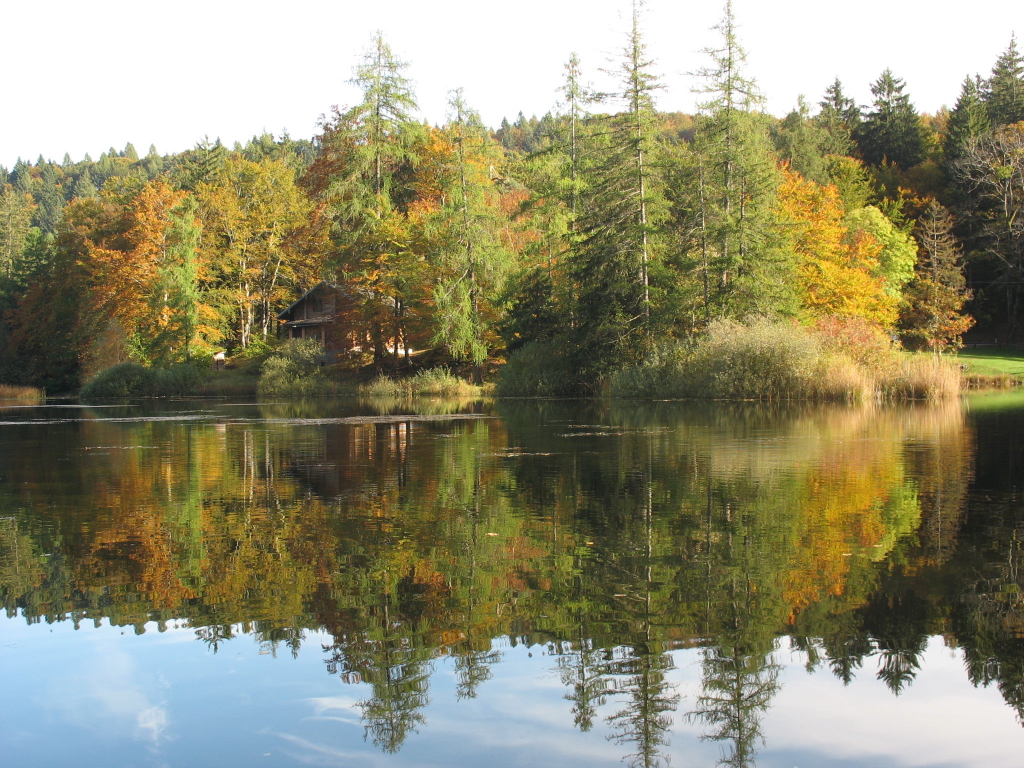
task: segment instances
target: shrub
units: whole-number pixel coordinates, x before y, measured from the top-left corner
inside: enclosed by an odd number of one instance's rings
[[[506,364],[500,369],[496,386],[496,395],[503,397],[564,397],[573,395],[577,388],[576,378],[564,352],[554,341],[537,341],[523,346],[510,355]]]
[[[172,366],[166,369],[149,368],[134,362],[124,362],[106,369],[100,372],[80,390],[80,397],[85,400],[148,397],[179,396],[194,394],[202,384],[203,376],[195,366],[185,363]]]
[[[322,349],[319,341],[314,339],[289,340],[263,363],[257,389],[258,396],[282,396],[293,397],[316,396],[328,394],[330,390],[330,384],[324,376],[321,365]]]

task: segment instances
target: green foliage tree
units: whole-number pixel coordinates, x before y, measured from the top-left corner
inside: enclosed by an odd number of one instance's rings
[[[833,136],[821,122],[810,118],[809,108],[802,95],[798,100],[798,106],[772,127],[772,135],[776,149],[781,159],[789,164],[790,168],[799,173],[805,178],[821,184],[829,183],[828,167],[826,155],[832,154]]]
[[[974,224],[974,232],[979,252],[974,262],[988,261],[994,278],[993,295],[1000,295],[1000,303],[992,307],[1004,320],[1012,335],[1020,325],[1021,299],[1024,294],[1024,125],[1017,124],[1005,127],[970,143],[966,155],[955,165],[959,183],[967,192],[968,200],[965,207]]]
[[[33,206],[30,198],[11,189],[5,189],[0,194],[0,269],[9,282],[17,276],[28,244],[31,231],[32,213]]]
[[[731,1],[726,3],[724,16],[715,29],[721,34],[721,45],[706,50],[713,64],[697,71],[703,82],[697,91],[708,96],[696,125],[692,153],[675,188],[689,191],[677,197],[677,228],[690,236],[684,248],[693,255],[689,261],[699,281],[699,311],[705,326],[715,317],[735,317],[755,313],[789,312],[794,310],[790,262],[777,246],[778,222],[773,208],[780,177],[768,137],[768,120],[757,108],[763,100],[754,82],[742,72],[746,56],[737,36]]]
[[[355,284],[364,298],[361,305],[362,321],[372,343],[375,363],[380,365],[386,356],[386,337],[393,334],[396,357],[400,341],[407,333],[407,315],[422,299],[419,283],[424,282],[422,250],[416,251],[408,206],[416,196],[414,173],[417,146],[422,146],[423,132],[411,117],[417,107],[410,80],[403,74],[407,65],[396,57],[379,32],[354,72],[351,82],[363,91],[360,103],[343,113],[336,111],[332,119],[323,123],[319,154],[304,177],[303,185],[325,206],[334,253],[330,264],[339,279]]]

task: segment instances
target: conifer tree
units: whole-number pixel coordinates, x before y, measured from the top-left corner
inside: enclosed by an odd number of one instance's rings
[[[964,275],[961,249],[953,235],[954,222],[948,210],[932,199],[919,221],[915,232],[919,245],[919,254],[914,279],[906,291],[906,303],[901,320],[905,335],[937,353],[961,346],[961,336],[973,325],[974,319],[961,313],[964,303],[971,297]]]
[[[0,269],[9,282],[16,274],[29,238],[33,206],[29,197],[7,188],[0,195]]]
[[[905,81],[895,77],[890,69],[886,69],[871,88],[874,99],[872,111],[867,114],[857,134],[857,141],[864,161],[871,165],[880,165],[886,160],[905,170],[921,162],[924,158],[918,114],[904,91]]]
[[[404,73],[407,64],[397,58],[378,31],[354,72],[351,82],[362,90],[362,101],[343,113],[337,111],[323,126],[319,153],[304,178],[304,186],[325,205],[331,224],[331,236],[335,249],[333,268],[336,277],[356,285],[364,299],[361,304],[362,321],[373,346],[375,364],[382,365],[387,353],[387,337],[392,336],[397,357],[400,337],[404,337],[407,311],[414,302],[409,286],[423,280],[406,280],[411,250],[407,205],[415,195],[412,184],[413,148],[422,130],[411,118],[417,106],[411,83]]]
[[[828,166],[825,156],[831,152],[833,142],[832,137],[818,120],[812,120],[809,116],[809,107],[801,95],[796,107],[773,127],[772,134],[776,149],[783,161],[788,162],[789,166],[806,178],[822,184],[828,183]]]
[[[574,330],[580,369],[588,381],[614,363],[640,355],[650,346],[652,331],[657,321],[652,276],[659,268],[659,229],[667,213],[663,181],[656,158],[662,150],[653,94],[661,88],[647,53],[640,26],[641,4],[637,2],[633,5],[632,23],[618,74],[622,88],[616,96],[622,101],[623,111],[606,119],[600,145],[593,148],[595,156],[578,222],[578,238],[573,255],[573,281],[578,285],[577,326]]]
[[[851,155],[856,148],[854,136],[861,122],[861,113],[853,99],[846,96],[843,91],[841,83],[838,76],[833,83],[827,87],[823,99],[819,103],[820,111],[815,121],[829,134],[829,140],[824,148],[825,154],[844,155]]]
[[[993,301],[989,308],[1004,317],[1012,334],[1020,323],[1021,301],[1024,296],[1024,125],[1016,124],[999,129],[970,143],[966,154],[956,163],[957,183],[967,192],[964,208],[968,213],[976,239],[975,262],[987,261],[994,279],[990,291],[992,298],[1001,294],[1002,301]]]
[[[777,230],[773,206],[779,179],[768,135],[768,120],[757,109],[763,100],[756,86],[743,72],[746,55],[738,39],[731,0],[728,0],[722,20],[714,28],[722,35],[719,47],[706,49],[713,63],[697,72],[703,81],[697,92],[708,95],[697,123],[687,183],[690,195],[679,204],[680,225],[694,233],[692,250],[696,255],[694,267],[701,284],[701,313],[706,324],[715,316],[741,316],[754,312],[787,311],[794,299],[787,277],[789,266],[775,247]]]
[[[1018,51],[1015,35],[1011,35],[1011,39],[1007,50],[1001,54],[993,68],[991,76],[986,83],[984,98],[992,125],[996,127],[1013,124],[1024,120],[1024,59]]]
[[[494,174],[497,146],[475,112],[468,107],[460,88],[452,92],[449,104],[450,114],[445,134],[453,146],[448,164],[442,205],[435,216],[431,229],[438,246],[434,255],[438,275],[434,290],[436,321],[435,341],[444,345],[455,357],[473,362],[475,383],[482,383],[482,365],[487,356],[496,321],[494,305],[509,266],[508,253],[498,233],[502,220]]]
[[[949,117],[946,135],[943,147],[947,168],[965,155],[970,141],[979,137],[988,131],[991,125],[983,96],[983,84],[978,76],[965,78],[957,101]]]

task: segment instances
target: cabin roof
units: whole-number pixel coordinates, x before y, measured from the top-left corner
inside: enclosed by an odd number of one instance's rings
[[[325,281],[322,281],[307,291],[287,308],[278,314],[277,320],[286,320],[289,313],[308,297],[319,289],[323,287],[334,289],[340,289],[339,285]]]

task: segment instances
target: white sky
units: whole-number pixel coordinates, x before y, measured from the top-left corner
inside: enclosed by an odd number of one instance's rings
[[[628,0],[440,0],[394,0],[374,3],[368,0],[0,0],[0,25],[5,72],[0,113],[0,163],[10,168],[17,157],[61,159],[68,151],[75,160],[132,142],[142,155],[152,142],[162,154],[186,149],[207,135],[229,144],[265,130],[298,138],[313,136],[318,116],[335,104],[351,104],[358,96],[346,80],[374,30],[380,29],[396,53],[407,61],[425,119],[443,122],[448,89],[460,87],[487,124],[496,127],[503,116],[542,114],[555,106],[566,59],[575,50],[591,80],[600,87],[605,76],[598,71],[623,48],[630,6]],[[912,101],[923,112],[954,103],[965,74],[987,74],[1015,30],[1024,37],[1024,4],[1018,0],[981,0],[941,4],[919,0],[858,0],[848,3],[811,0],[733,0],[742,43],[748,51],[748,73],[757,79],[773,114],[785,114],[802,92],[814,105],[837,74],[850,94],[863,104],[870,101],[869,86],[887,66],[906,81]],[[693,72],[707,61],[700,49],[718,42],[709,28],[720,18],[724,1],[649,0],[645,20],[646,40],[666,87],[657,104],[663,110],[694,111]]]

